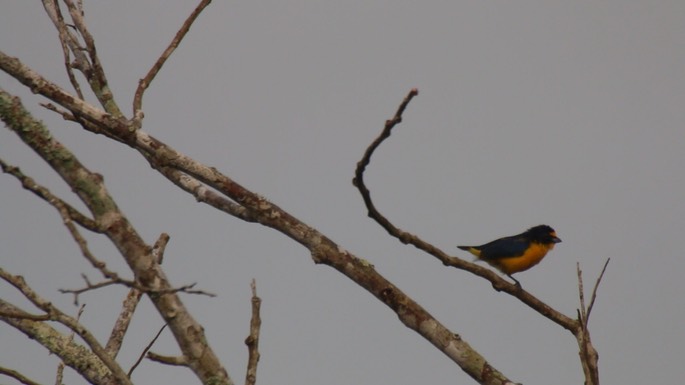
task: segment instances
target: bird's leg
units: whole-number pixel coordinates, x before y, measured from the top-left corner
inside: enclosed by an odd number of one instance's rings
[[[515,284],[518,288],[522,288],[522,287],[519,281],[512,276],[513,275],[507,274],[508,277],[512,279],[515,283]]]

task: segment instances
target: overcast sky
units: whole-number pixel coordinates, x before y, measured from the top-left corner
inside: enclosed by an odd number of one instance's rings
[[[580,384],[583,379],[573,336],[476,277],[449,267],[389,237],[367,216],[360,196],[350,183],[356,163],[412,86],[420,89],[391,138],[376,152],[366,178],[378,208],[398,226],[455,255],[470,258],[455,245],[481,243],[543,223],[553,226],[563,240],[538,267],[516,276],[527,290],[571,317],[578,307],[576,263],[580,263],[589,288],[607,258],[612,258],[590,321],[593,342],[600,353],[600,374],[603,384],[680,383],[685,376],[684,259],[680,246],[685,234],[685,4],[682,0],[532,1],[216,1],[203,13],[146,94],[144,130],[264,196],[366,260],[470,344],[512,380],[528,384]],[[469,384],[473,381],[434,347],[402,325],[388,308],[330,267],[314,265],[305,249],[270,229],[243,222],[200,204],[162,178],[134,150],[83,131],[37,105],[45,99],[31,95],[5,74],[0,74],[0,87],[14,93],[92,170],[102,174],[110,192],[144,238],[152,244],[162,231],[172,235],[163,264],[174,285],[197,282],[199,288],[219,294],[217,298],[183,296],[234,380],[242,383],[248,354],[243,342],[249,330],[249,281],[256,277],[262,308],[261,358],[257,380],[261,384]],[[56,290],[83,286],[81,272],[95,281],[101,277],[84,261],[54,209],[22,189],[14,178],[0,174],[0,267],[25,277],[33,287],[63,309],[76,313],[71,297]],[[129,117],[134,89],[196,4],[190,1],[128,1],[85,1],[86,17],[117,100]],[[0,48],[69,90],[57,35],[38,1],[9,0],[0,7]],[[15,330],[0,324],[0,365],[22,371],[40,383],[53,383],[57,359]],[[0,129],[0,156],[79,207],[68,188],[7,129]],[[82,319],[104,342],[125,294],[124,288],[109,288],[82,296],[87,306]],[[119,357],[128,369],[163,322],[144,299]],[[134,383],[195,383],[190,371],[144,362],[133,374]],[[128,272],[119,255],[104,239],[89,237],[91,250],[114,270]],[[152,349],[167,356],[179,353],[169,332]],[[10,286],[0,282],[0,297],[26,306]],[[64,382],[82,383],[71,373]]]

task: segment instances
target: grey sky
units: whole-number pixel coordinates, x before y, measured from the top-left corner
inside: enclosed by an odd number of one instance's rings
[[[576,262],[580,262],[590,287],[608,256],[612,258],[589,326],[599,355],[602,383],[680,383],[684,377],[685,342],[683,280],[685,261],[679,246],[685,230],[685,75],[685,1],[484,1],[455,2],[367,1],[213,1],[146,93],[144,129],[183,152],[217,168],[317,228],[376,268],[472,345],[510,378],[528,384],[578,384],[583,380],[574,337],[484,282],[398,243],[367,218],[363,203],[350,181],[361,154],[412,86],[420,91],[391,138],[376,152],[366,178],[377,205],[396,225],[464,258],[456,244],[485,242],[544,222],[554,227],[563,241],[540,265],[517,276],[527,290],[572,317],[577,307]],[[103,174],[108,188],[138,230],[152,243],[161,231],[171,234],[164,267],[176,285],[197,282],[200,288],[220,294],[215,299],[185,295],[184,300],[198,318],[234,380],[242,382],[247,356],[243,341],[249,330],[249,279],[256,278],[264,307],[259,384],[473,383],[456,365],[400,323],[392,312],[331,268],[314,265],[305,250],[279,234],[206,208],[156,174],[136,152],[59,120],[6,74],[0,74],[0,86],[17,94],[90,169]],[[82,286],[80,273],[99,278],[81,257],[53,209],[25,191],[10,176],[0,175],[0,266],[22,276],[59,306],[75,311],[69,298],[56,289]],[[196,4],[186,1],[85,1],[86,16],[117,99],[129,115],[134,88]],[[0,48],[67,88],[58,39],[39,2],[8,1],[0,13]],[[0,365],[21,370],[42,383],[52,382],[57,361],[36,344],[4,324],[0,326]],[[77,205],[67,188],[6,128],[0,129],[0,156]],[[105,339],[125,291],[109,289],[84,296],[84,322]],[[131,365],[163,322],[144,301],[122,352],[122,361]],[[191,373],[146,362],[133,374],[135,383],[190,383]],[[127,270],[110,245],[97,238],[89,238],[93,250],[113,268]],[[153,350],[162,354],[178,353],[167,332]],[[7,284],[0,282],[0,295],[24,304]]]

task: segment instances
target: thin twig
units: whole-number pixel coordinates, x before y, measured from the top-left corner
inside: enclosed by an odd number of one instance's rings
[[[250,325],[250,333],[245,342],[248,348],[248,361],[245,385],[254,385],[256,381],[257,368],[260,357],[259,348],[258,350],[261,322],[260,313],[261,299],[257,296],[255,279],[252,279],[251,285],[252,295],[251,304],[252,302],[252,315]]]
[[[159,337],[164,329],[166,328],[167,324],[164,324],[160,329],[152,340],[145,348],[141,354],[138,359],[131,368],[128,373],[128,375],[130,378],[133,372],[142,361],[146,355],[147,353],[151,348]]]
[[[69,40],[73,40],[77,44],[78,44],[77,40],[71,37],[65,23],[59,6],[56,0],[54,2],[54,6],[58,23],[56,23],[64,58],[64,63],[70,82],[80,99],[84,99],[82,91],[73,71],[73,67],[80,68],[84,68],[78,64],[72,65],[70,55],[70,48]],[[87,72],[83,71],[81,72],[85,74]],[[72,44],[73,47],[76,44]]]
[[[66,57],[70,55],[65,52],[65,65],[68,68],[76,68],[85,76],[91,72],[92,67],[87,55],[85,47],[83,47],[77,35],[73,30],[73,26],[66,24],[59,5],[58,0],[43,0],[42,2],[46,12],[58,31],[61,44],[67,46],[69,52],[74,55],[74,59],[73,63]],[[81,95],[80,86],[76,83],[72,82],[72,86],[74,86],[78,94]],[[82,95],[79,99],[83,100]],[[71,74],[70,79],[71,82]]]
[[[190,15],[176,34],[169,45],[153,65],[144,78],[140,80],[134,96],[133,108],[134,118],[139,124],[142,119],[142,100],[144,92],[148,88],[152,81],[170,56],[179,45],[200,13],[211,3],[211,0],[202,0]]]
[[[174,288],[162,289],[153,289],[144,287],[137,282],[120,278],[118,277],[114,278],[94,284],[89,281],[85,275],[81,275],[86,281],[86,287],[78,289],[59,289],[59,292],[65,294],[75,294],[74,304],[78,306],[78,296],[83,293],[93,290],[112,285],[119,284],[138,290],[145,293],[156,294],[167,294],[182,293],[198,295],[202,295],[210,297],[216,297],[216,294],[202,290],[192,289],[198,284],[196,283],[189,284]]]
[[[586,317],[587,319],[586,310],[584,296],[584,288],[582,275],[582,271],[580,268],[580,264],[581,263],[577,262],[577,274],[579,294],[580,307],[579,311],[580,317],[579,321],[584,330],[586,326]]]
[[[182,356],[165,356],[157,354],[153,352],[148,352],[146,357],[152,361],[168,365],[175,366],[188,366],[189,360]]]
[[[607,258],[607,259],[599,276],[594,286],[590,303],[587,310],[586,319],[585,323],[586,323],[585,327],[587,330],[587,323],[589,320],[590,314],[593,308],[597,295],[597,291],[600,283],[604,275],[608,265],[610,258]]]
[[[30,191],[59,210],[61,209],[66,210],[66,216],[88,230],[98,233],[101,232],[96,222],[86,216],[72,206],[53,194],[46,188],[38,184],[31,178],[26,175],[17,167],[10,165],[0,158],[0,166],[3,172],[12,175],[21,182],[22,187]]]
[[[0,367],[0,374],[3,374],[16,380],[26,385],[40,385],[40,384],[30,379],[19,372],[14,370],[2,367]]]
[[[85,22],[84,13],[81,4],[77,5],[71,0],[63,0],[64,4],[66,5],[74,27],[78,33],[83,39],[90,63],[89,71],[82,71],[88,82],[91,89],[104,109],[116,118],[123,118],[123,115],[117,105],[111,89],[110,88],[102,65],[98,57],[94,39],[92,35],[89,31]],[[75,47],[70,45],[70,49],[76,54]]]

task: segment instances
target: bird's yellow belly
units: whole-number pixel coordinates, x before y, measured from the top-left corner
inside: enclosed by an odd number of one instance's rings
[[[554,247],[554,244],[545,245],[541,244],[532,244],[523,255],[515,257],[503,258],[488,261],[490,264],[506,274],[512,274],[527,270],[539,263],[544,258],[548,251]]]

